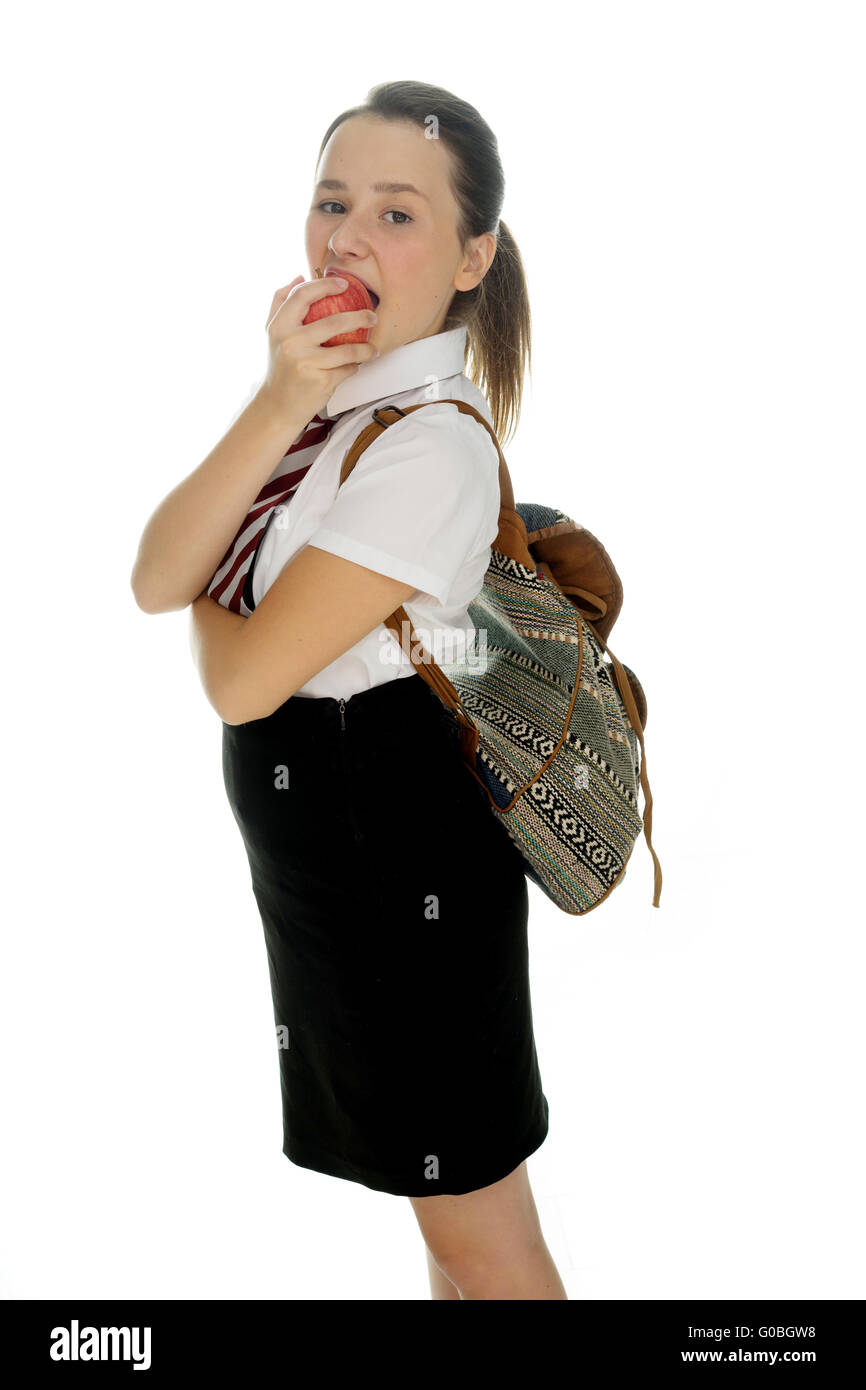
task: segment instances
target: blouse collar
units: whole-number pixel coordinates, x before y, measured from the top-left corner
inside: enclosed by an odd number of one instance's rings
[[[464,369],[468,328],[464,325],[407,343],[361,364],[359,371],[345,379],[336,387],[324,408],[324,417],[332,418],[363,405],[381,401],[387,397],[461,373]]]

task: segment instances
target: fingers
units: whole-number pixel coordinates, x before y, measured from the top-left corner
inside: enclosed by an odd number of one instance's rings
[[[277,290],[274,294],[268,314],[265,326],[267,330],[279,310],[286,301],[292,289],[303,281],[303,276],[297,276],[290,284]]]
[[[265,327],[269,329],[277,315],[291,297],[297,299],[291,292],[296,289],[302,298],[296,302],[303,303],[304,308],[300,316],[301,320],[305,317],[310,304],[319,299],[341,293],[347,282],[336,277],[324,277],[305,282],[303,276],[297,276],[290,284],[276,291],[273,298]]]
[[[303,276],[299,275],[288,285],[277,290],[273,296],[272,305],[282,301],[293,287],[303,280]]]
[[[312,347],[310,351],[312,360],[318,365],[327,368],[334,366],[338,368],[348,364],[361,363],[371,360],[380,355],[378,349],[370,342],[362,343],[346,343],[326,347],[322,344]]]
[[[321,341],[342,333],[353,332],[361,328],[373,328],[378,320],[375,311],[364,308],[354,310],[345,310],[313,320],[303,326],[306,336],[314,337],[316,331],[321,330]]]
[[[311,298],[324,297],[346,287],[347,282],[336,277],[322,277],[305,283],[302,275],[298,275],[290,284],[275,291],[272,303],[272,310],[279,304],[283,303],[291,290],[303,282],[313,292]]]

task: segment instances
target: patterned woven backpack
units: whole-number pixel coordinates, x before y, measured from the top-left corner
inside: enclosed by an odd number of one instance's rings
[[[487,793],[491,809],[521,853],[526,873],[560,909],[579,916],[598,906],[621,881],[642,827],[654,864],[654,907],[659,906],[663,872],[651,842],[652,797],[646,774],[643,733],[648,709],[638,678],[605,645],[622,603],[622,582],[601,543],[562,511],[535,504],[515,505],[510,477],[495,431],[473,406],[451,397],[444,401],[475,417],[489,432],[499,452],[501,503],[498,532],[481,592],[467,610],[477,632],[485,634],[486,650],[439,666],[419,641],[403,606],[385,620],[420,674],[457,721],[462,756],[468,770]],[[402,408],[392,405],[377,408],[348,451],[339,476],[341,485],[364,450],[390,425],[428,402]],[[645,795],[643,823],[638,808],[638,783]]]

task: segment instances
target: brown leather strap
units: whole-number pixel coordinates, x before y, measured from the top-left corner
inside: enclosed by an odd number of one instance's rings
[[[417,637],[406,610],[402,606],[383,621],[397,636],[404,651],[415,666],[418,673],[447,707],[453,709],[457,715],[462,758],[477,780],[476,761],[479,733],[477,727],[464,710],[456,689]]]
[[[383,622],[397,637],[403,649],[421,676],[445,705],[455,711],[458,721],[462,754],[466,765],[477,779],[476,754],[479,738],[478,728],[464,710],[456,689],[417,637],[408,614],[402,605]],[[531,567],[533,560],[526,544],[525,526],[514,505],[513,488],[505,459],[495,432],[480,412],[466,402],[448,397],[443,403],[452,403],[463,413],[470,414],[484,426],[495,444],[499,458],[500,512],[500,528],[495,544],[496,548]],[[388,427],[415,410],[425,408],[428,402],[422,402],[407,407],[385,406],[374,409],[372,422],[362,430],[348,451],[340,472],[340,486],[346,480],[363,451]]]
[[[481,413],[466,402],[452,398],[434,402],[422,402],[403,408],[392,406],[378,407],[373,413],[373,420],[359,434],[349,449],[341,469],[340,486],[347,479],[361,454],[386,428],[405,416],[432,403],[453,403],[460,412],[472,415],[487,431],[495,444],[499,458],[500,511],[498,535],[493,544],[497,550],[534,570],[535,564],[526,539],[526,528],[515,506],[513,488],[505,459],[496,433]]]
[[[586,617],[594,622],[598,619],[604,617],[607,612],[607,604],[602,598],[586,589],[573,585],[563,584],[556,580],[549,565],[538,561],[534,567],[555,583],[562,593],[582,599],[583,603],[574,605]],[[587,609],[596,611],[586,611]]]
[[[640,743],[641,753],[640,782],[644,792],[645,804],[643,819],[645,836],[654,864],[654,895],[652,905],[658,908],[662,883],[662,873],[661,866],[651,841],[652,816],[653,801],[646,770],[644,740],[643,730],[630,684],[622,665],[613,653],[596,633],[598,639],[611,660],[620,693],[630,721]]]
[[[418,639],[406,610],[401,606],[383,622],[395,634],[418,673],[447,707],[454,710],[458,718],[462,757],[477,781],[476,757],[480,731],[463,708],[457,690]],[[557,583],[547,566],[537,565],[529,549],[525,525],[515,507],[513,490],[505,459],[495,432],[481,414],[466,402],[449,398],[444,403],[453,403],[461,412],[473,415],[488,431],[496,446],[500,461],[499,472],[501,503],[499,532],[494,547],[529,568],[541,570],[552,582]],[[661,865],[651,843],[652,796],[646,772],[643,729],[630,683],[621,663],[609,649],[594,626],[593,631],[611,660],[620,693],[641,747],[640,783],[645,796],[644,832],[654,863],[654,906],[658,907],[662,883]],[[340,484],[348,477],[361,454],[383,430],[408,414],[429,404],[423,402],[404,408],[393,406],[378,407],[373,413],[373,422],[361,431],[348,452],[341,469]],[[583,615],[591,622],[591,616],[603,618],[607,611],[605,600],[587,590],[572,585],[565,587],[557,584],[561,592],[581,598],[596,613]]]
[[[639,741],[641,752],[640,783],[644,792],[645,806],[643,821],[646,839],[654,864],[654,896],[652,905],[658,908],[662,883],[662,870],[651,841],[652,815],[652,795],[645,767],[645,752],[643,726],[631,682],[622,665],[607,645],[592,622],[592,615],[584,613],[584,606],[576,605],[588,620],[597,639],[610,658],[619,690],[630,721]],[[581,597],[590,608],[595,607],[603,617],[606,611],[606,604],[598,596],[576,586],[558,584],[547,565],[540,563],[536,567],[564,593]]]

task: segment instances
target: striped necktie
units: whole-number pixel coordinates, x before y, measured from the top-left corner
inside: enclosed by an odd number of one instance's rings
[[[207,594],[228,609],[243,616],[250,616],[254,606],[252,602],[252,572],[256,554],[271,516],[277,507],[288,503],[318,455],[338,417],[325,419],[315,414],[302,435],[289,449],[254,501],[208,585]]]

